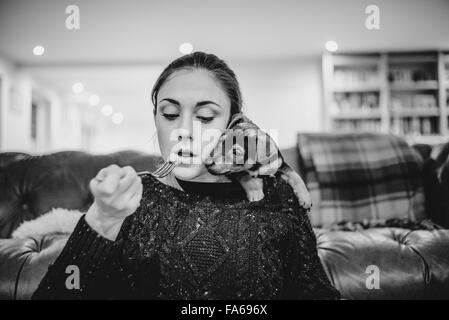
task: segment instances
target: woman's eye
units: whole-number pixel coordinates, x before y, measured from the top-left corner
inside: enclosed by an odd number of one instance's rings
[[[213,117],[203,117],[199,116],[197,117],[201,122],[206,123],[210,122],[215,118]]]
[[[178,114],[168,114],[164,113],[162,114],[166,119],[171,120],[173,120],[179,116]]]
[[[169,120],[174,120],[179,117],[179,114],[173,114],[163,113],[162,116]],[[197,117],[201,122],[206,123],[210,122],[215,118],[213,117],[207,117],[197,116]]]

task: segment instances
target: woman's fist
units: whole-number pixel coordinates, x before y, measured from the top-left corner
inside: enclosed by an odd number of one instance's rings
[[[110,239],[115,239],[121,225],[126,217],[134,213],[139,206],[142,196],[143,188],[141,179],[133,168],[129,166],[124,167],[120,167],[116,165],[111,165],[100,170],[95,178],[90,181],[90,187],[91,191],[94,196],[94,202],[86,215],[86,220],[97,232]]]

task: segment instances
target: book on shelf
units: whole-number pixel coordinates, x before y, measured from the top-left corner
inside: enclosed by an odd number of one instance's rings
[[[437,117],[433,117],[421,118],[417,117],[397,118],[393,117],[391,121],[391,126],[390,132],[397,135],[433,135],[438,134],[438,124]]]
[[[436,73],[434,70],[422,69],[417,69],[412,67],[410,68],[393,68],[389,71],[388,76],[388,81],[395,83],[415,83],[431,81],[436,81]]]
[[[426,114],[426,112],[431,115],[439,112],[437,104],[437,97],[433,94],[427,94],[413,93],[411,94],[392,94],[391,99],[391,108],[393,112],[401,113],[402,112],[408,112],[412,113],[414,111],[418,114]]]
[[[371,131],[373,132],[380,131],[381,124],[380,120],[373,119],[371,120],[362,120],[358,119],[356,120],[339,120],[335,121],[335,129],[341,131]]]
[[[379,111],[379,98],[378,94],[369,92],[363,93],[334,93],[333,109],[332,111],[334,115],[342,113],[346,113],[350,112],[367,114],[368,113],[374,113]]]
[[[336,86],[343,86],[341,87],[347,86],[364,84],[367,85],[379,85],[379,76],[377,70],[365,69],[357,69],[353,70],[345,68],[343,69],[335,69],[333,77],[333,81]]]

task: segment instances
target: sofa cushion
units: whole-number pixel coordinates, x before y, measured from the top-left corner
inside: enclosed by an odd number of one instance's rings
[[[422,176],[422,170],[423,160],[418,151],[408,145],[406,141],[399,137],[387,134],[361,133],[316,133],[298,134],[298,147],[304,168],[304,179],[311,194],[314,205],[310,213],[311,222],[315,226],[329,227],[333,224],[345,221],[361,222],[367,220],[383,221],[394,218],[408,218],[413,221],[425,218],[424,195]]]

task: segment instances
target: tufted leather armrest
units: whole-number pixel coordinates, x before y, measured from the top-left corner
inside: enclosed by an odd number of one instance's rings
[[[437,230],[433,231],[421,230],[414,231],[397,228],[374,228],[357,232],[335,231],[330,232],[323,229],[316,230],[320,258],[329,277],[344,298],[353,299],[408,299],[449,298],[449,230]],[[372,273],[366,273],[369,266],[378,267],[380,279],[380,289],[368,289],[366,285],[367,278]]]
[[[53,263],[62,250],[68,238],[68,234],[55,234],[23,239],[0,239],[0,299],[30,299],[32,294],[37,288],[40,281],[45,274],[49,265]]]

